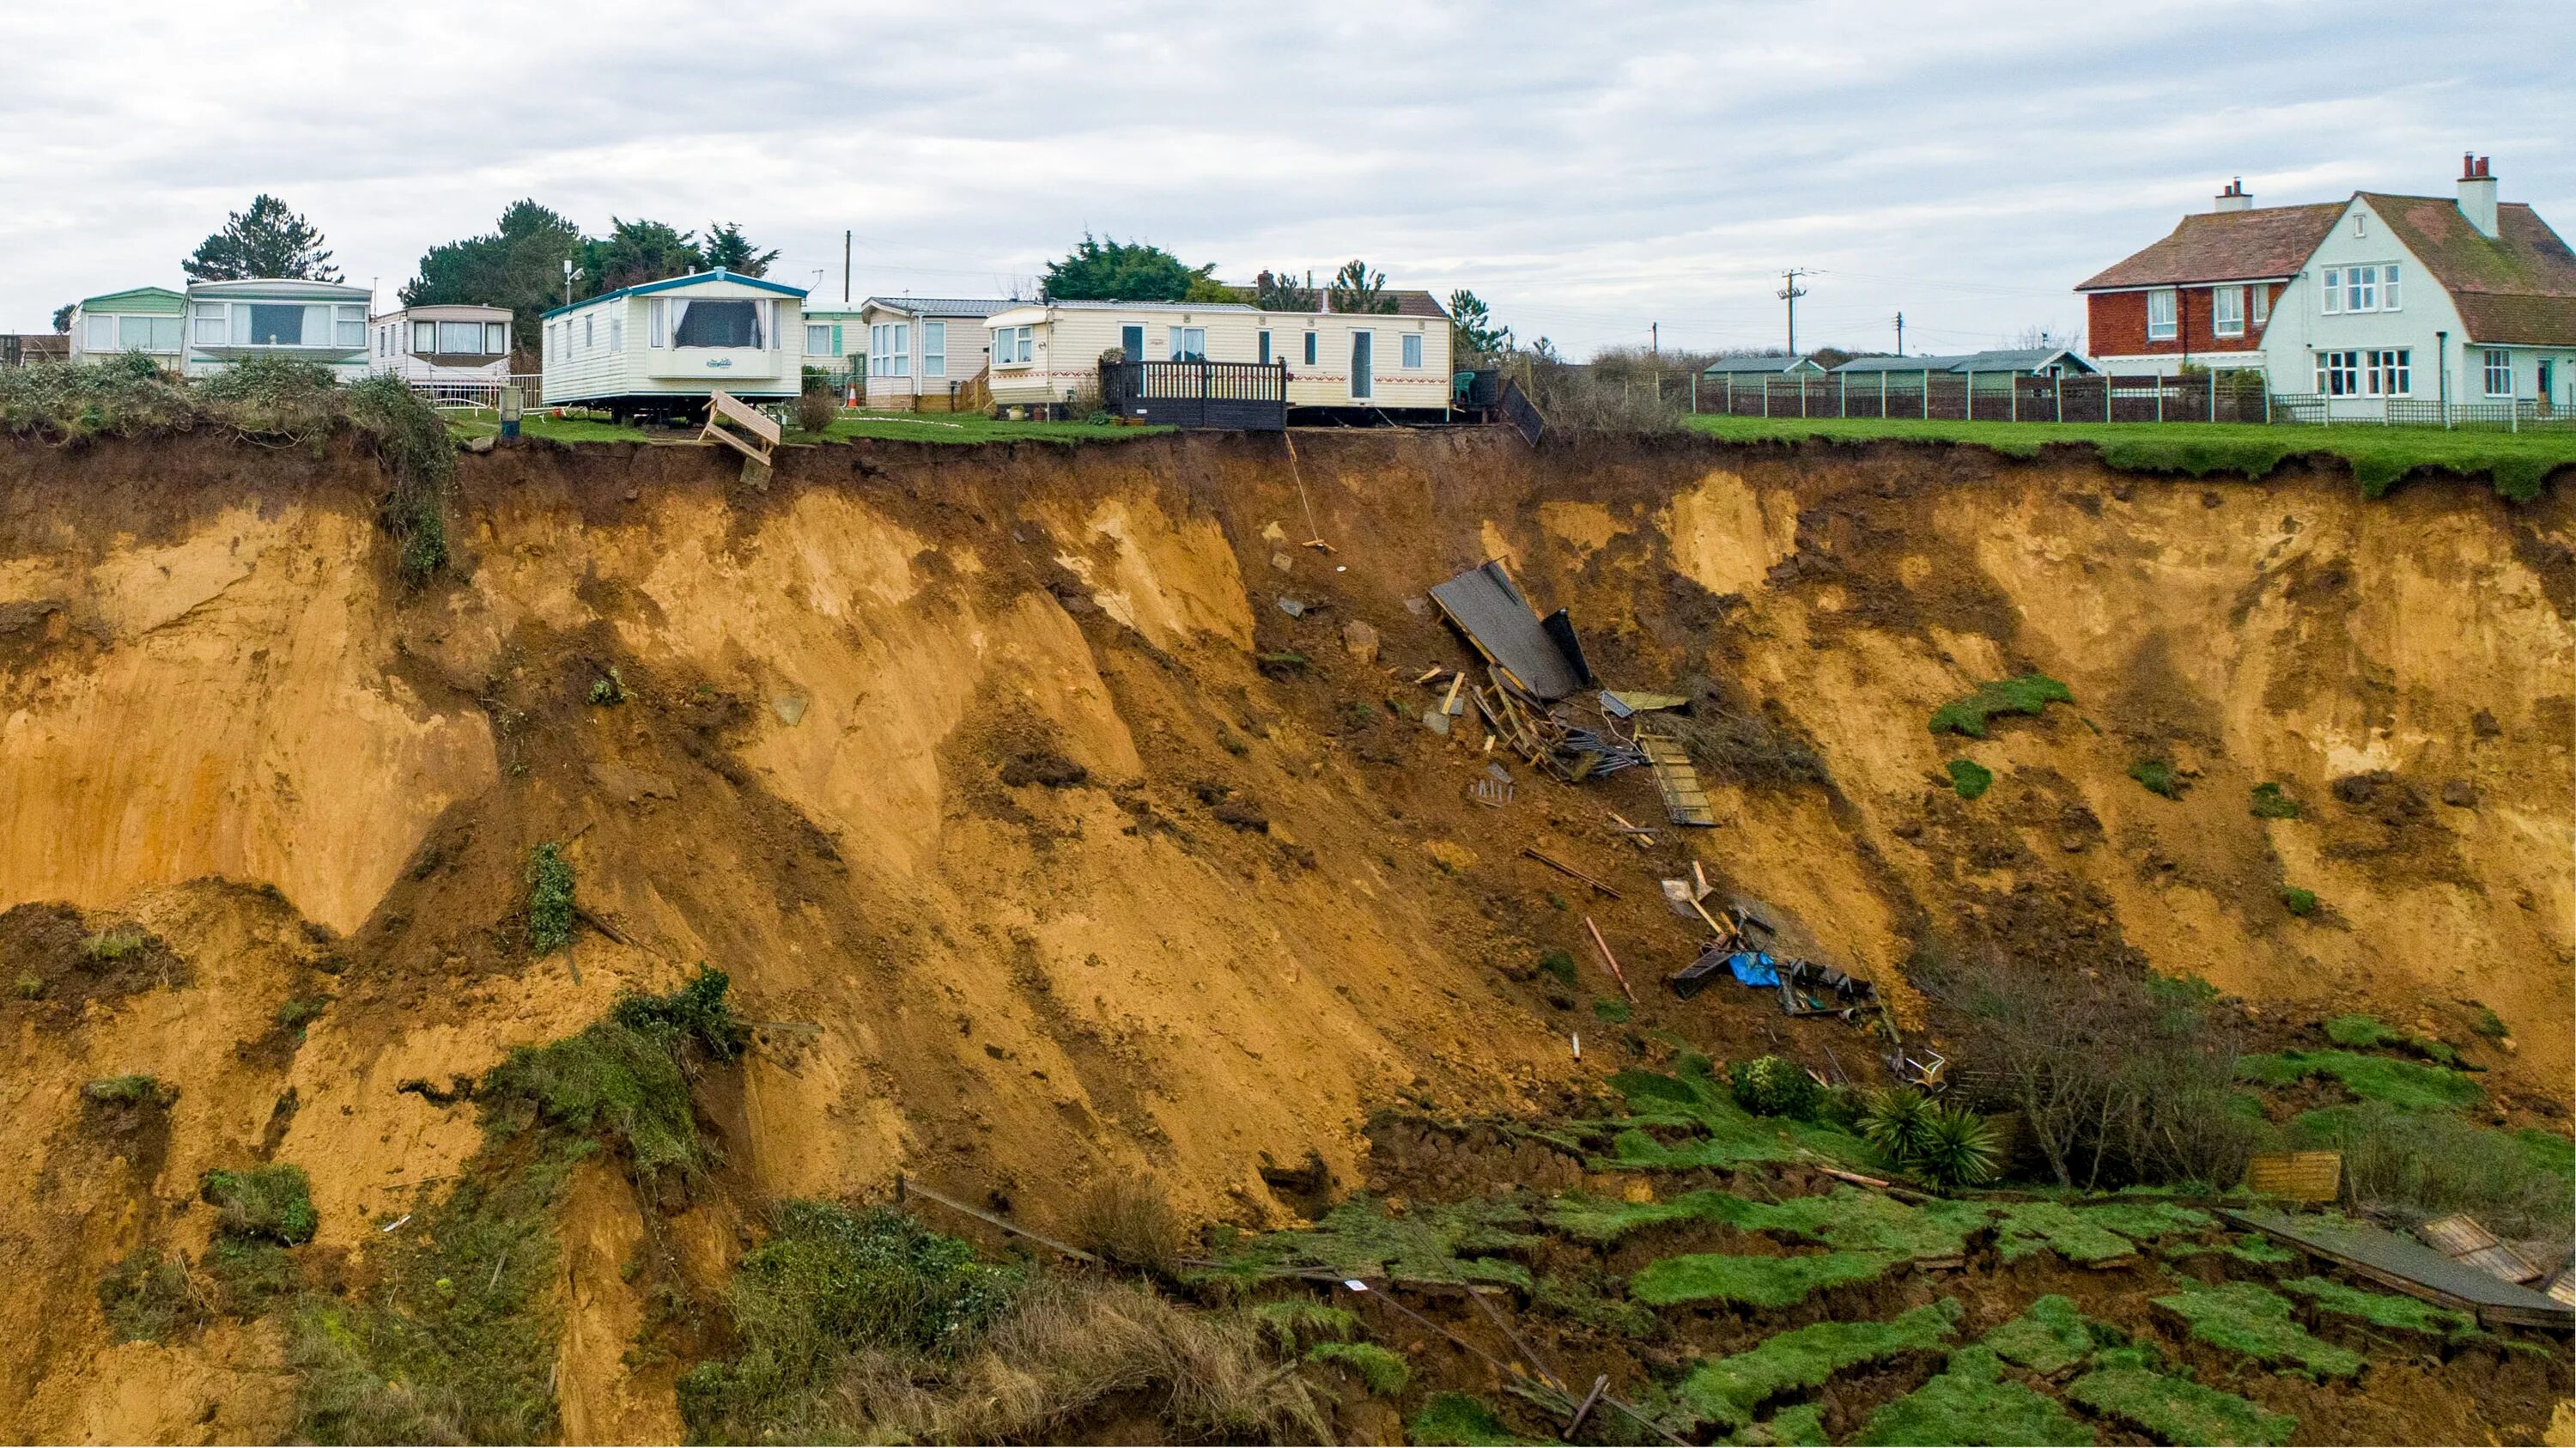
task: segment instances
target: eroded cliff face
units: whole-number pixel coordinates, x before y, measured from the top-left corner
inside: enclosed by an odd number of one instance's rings
[[[596,1017],[622,987],[666,988],[701,959],[727,969],[762,1038],[718,1124],[734,1179],[750,1194],[865,1195],[903,1171],[1046,1221],[1102,1169],[1148,1167],[1198,1216],[1277,1221],[1313,1206],[1287,1179],[1309,1158],[1348,1183],[1370,1109],[1405,1100],[1452,1112],[1525,1110],[1625,1063],[1545,998],[1530,965],[1596,920],[1636,977],[1669,973],[1690,951],[1643,867],[1694,852],[1733,886],[1797,915],[1838,960],[1891,985],[1918,950],[1991,951],[2050,970],[2142,957],[2293,1015],[2353,1007],[2444,1030],[2489,1006],[2514,1035],[2479,1058],[2528,1100],[2567,1097],[2576,886],[2568,871],[2576,716],[2576,571],[2566,490],[2517,509],[2473,488],[2417,488],[2371,504],[2331,476],[2206,485],[1934,450],[1729,450],[1698,444],[1531,454],[1506,437],[1301,436],[1296,469],[1274,441],[1179,438],[1095,447],[798,449],[757,493],[708,450],[548,447],[463,460],[455,577],[415,593],[393,578],[362,459],[178,441],[0,454],[0,904],[80,913],[10,916],[8,972],[69,985],[0,999],[17,1065],[0,1083],[0,1239],[26,1284],[0,1310],[0,1424],[27,1437],[236,1438],[273,1432],[281,1402],[269,1329],[221,1327],[178,1347],[107,1345],[91,1290],[137,1244],[201,1253],[209,1213],[187,1207],[203,1169],[275,1158],[311,1174],[324,1247],[363,1269],[368,1238],[474,1151],[474,1109],[443,1086]],[[1481,738],[1421,729],[1415,675],[1467,653],[1418,603],[1430,582],[1502,555],[1542,606],[1569,606],[1605,679],[1652,689],[1695,677],[1822,756],[1824,783],[1711,777],[1723,823],[1639,857],[1606,819],[1658,817],[1639,775],[1573,789],[1527,775],[1506,810],[1470,806]],[[673,1432],[601,1342],[631,1337],[637,1305],[599,1271],[639,1229],[638,1205],[596,1184],[576,1194],[563,1400],[608,1435]],[[1973,742],[1932,735],[1930,712],[1979,683],[2033,669],[2067,682],[2076,701]],[[522,909],[527,851],[550,839],[573,861],[585,923],[571,952],[529,960]],[[179,1087],[166,1132],[143,1141],[82,1107],[82,1082],[134,1070]],[[1769,1025],[1757,1002],[1651,997],[1640,1019],[1724,1049]],[[165,941],[173,968],[103,977],[66,942],[128,920]],[[1523,844],[1638,888],[1580,901]],[[1926,779],[1963,755],[1996,770],[1994,791],[1969,803]],[[2304,805],[2299,820],[2254,819],[2248,791],[2270,780]],[[2149,757],[2185,771],[2180,800],[2128,778]],[[301,1034],[275,1025],[282,1004],[328,996]],[[2313,888],[2327,909],[2289,918],[2281,886]],[[1343,647],[1351,621],[1377,631],[1374,661]]]

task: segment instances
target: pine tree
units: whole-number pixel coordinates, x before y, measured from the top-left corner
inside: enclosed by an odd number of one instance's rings
[[[279,199],[264,193],[256,196],[246,212],[231,213],[225,226],[207,238],[181,266],[191,280],[214,281],[282,278],[332,282],[342,281],[342,272],[329,264],[333,253],[322,246],[323,236]]]
[[[739,225],[711,223],[701,249],[707,264],[743,276],[764,277],[767,269],[781,254],[777,249],[759,253],[744,235]]]
[[[1372,272],[1363,261],[1353,259],[1337,272],[1329,287],[1331,309],[1337,313],[1366,314],[1391,314],[1397,312],[1397,302],[1385,292],[1386,277],[1382,271]]]

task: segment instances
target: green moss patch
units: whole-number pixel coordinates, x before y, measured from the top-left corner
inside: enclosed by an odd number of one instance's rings
[[[2081,1313],[2070,1299],[2057,1293],[2038,1298],[2022,1315],[1988,1332],[1980,1343],[2006,1361],[2046,1376],[2082,1364],[2111,1335],[2110,1330]]]
[[[1942,705],[1930,718],[1930,731],[1936,734],[1948,732],[1979,739],[1988,737],[1988,722],[1996,715],[2038,716],[2052,703],[2072,703],[2072,693],[2064,683],[2033,672],[2011,679],[1988,682],[1969,695]]]
[[[2215,1287],[2195,1287],[2153,1300],[2156,1306],[2184,1321],[2192,1338],[2272,1366],[2298,1370],[2316,1378],[2356,1376],[2364,1362],[2359,1354],[2312,1336],[2294,1321],[2292,1304],[2278,1294],[2251,1283],[2237,1282]]]
[[[1990,790],[1994,777],[1993,772],[1971,760],[1961,758],[1948,761],[1944,767],[1955,792],[1963,800],[1975,800]]]
[[[2168,1443],[2206,1445],[2278,1445],[2288,1443],[2298,1424],[2294,1417],[2270,1413],[2244,1398],[2146,1368],[2118,1367],[2098,1370],[2076,1380],[2066,1388],[2069,1399],[2094,1412],[2136,1428]]]
[[[1956,1299],[1945,1299],[1884,1322],[1830,1322],[1814,1324],[1772,1336],[1750,1351],[1696,1365],[1679,1385],[1675,1396],[1703,1422],[1734,1429],[1750,1425],[1755,1411],[1768,1399],[1794,1389],[1820,1386],[1833,1376],[1852,1367],[1905,1352],[1940,1348],[1953,1336],[1962,1311]]]
[[[1897,1260],[1885,1254],[1835,1251],[1800,1257],[1754,1257],[1725,1254],[1688,1254],[1654,1261],[1631,1277],[1630,1292],[1638,1301],[1658,1306],[1714,1301],[1754,1307],[1777,1308],[1793,1305],[1821,1289],[1875,1279]]]
[[[2459,1109],[2477,1106],[2485,1100],[2485,1091],[2466,1074],[2440,1066],[2334,1049],[2318,1051],[2290,1051],[2245,1057],[2239,1064],[2240,1078],[2268,1086],[2287,1086],[2312,1076],[2337,1080],[2356,1097],[2412,1110]]]
[[[1947,1370],[1912,1393],[1877,1410],[1853,1441],[1860,1444],[2046,1445],[2089,1444],[2097,1441],[2092,1431],[2048,1397],[2002,1375],[2002,1361],[1990,1350],[1972,1346],[1952,1353]]]

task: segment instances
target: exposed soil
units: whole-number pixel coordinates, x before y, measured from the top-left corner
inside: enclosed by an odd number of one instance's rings
[[[2277,1020],[2358,1008],[2452,1042],[2525,1105],[2569,1098],[2576,880],[2564,858],[2576,788],[2576,567],[2567,488],[2515,509],[2481,488],[2424,485],[2366,504],[2343,479],[2303,473],[2216,488],[1948,449],[1727,449],[1693,441],[1532,453],[1505,435],[1354,433],[1299,437],[1296,474],[1274,440],[1192,437],[1084,449],[870,445],[787,452],[763,491],[707,449],[539,446],[464,458],[451,577],[404,588],[376,523],[373,466],[344,452],[274,454],[207,439],[0,450],[0,985],[18,1062],[0,1089],[0,1237],[28,1284],[0,1309],[0,1427],[23,1437],[247,1438],[279,1432],[274,1336],[228,1326],[184,1345],[107,1347],[90,1295],[100,1271],[146,1239],[199,1251],[198,1172],[266,1157],[310,1172],[326,1249],[351,1251],[480,1142],[460,1080],[705,961],[728,970],[760,1042],[720,1115],[743,1195],[873,1196],[899,1173],[1048,1224],[1102,1171],[1150,1169],[1192,1218],[1285,1223],[1360,1182],[1428,1194],[1580,1179],[1580,1163],[1500,1128],[1470,1150],[1426,1131],[1365,1133],[1381,1108],[1501,1120],[1561,1111],[1682,1040],[1721,1059],[1776,1049],[1865,1080],[1880,1068],[1863,1034],[1725,985],[1685,1004],[1657,984],[1696,952],[1655,885],[1700,863],[1725,894],[1757,898],[1920,1023],[1902,966],[1927,948],[2204,976]],[[1644,770],[1568,787],[1485,748],[1473,715],[1435,736],[1418,674],[1474,661],[1423,590],[1499,556],[1543,609],[1568,606],[1604,682],[1697,698],[1717,829],[1669,829]],[[599,1270],[651,1229],[712,1298],[735,1223],[588,1190],[567,1229],[567,1292],[589,1347],[562,1363],[567,1418],[600,1435],[669,1432],[654,1387],[600,1346],[642,1330],[642,1288]],[[1931,711],[1984,682],[2035,669],[2068,682],[2077,700],[1966,741],[1928,732]],[[153,1172],[138,1130],[83,1128],[82,1081],[140,1069],[180,1087]],[[581,911],[570,950],[529,958],[525,870],[538,842],[562,846]],[[2273,780],[2307,807],[2299,820],[2253,819],[2247,794]],[[1997,775],[1983,799],[1959,800],[1940,769],[1964,756]],[[2127,775],[2151,753],[2189,781],[2166,800]],[[1500,810],[1467,795],[1499,758],[1516,792]],[[129,921],[146,943],[103,960],[83,943]],[[2330,909],[2297,921],[2279,907],[2283,884],[2313,888]],[[1614,899],[1522,855],[1528,846],[1612,884]],[[1853,1402],[1881,1401],[1929,1366],[1900,1363]],[[1627,970],[1634,1006],[1599,963],[1587,918]],[[2509,1040],[2476,1037],[2470,1001],[2495,1009]],[[1553,949],[1579,962],[1570,988],[1535,967]],[[281,1006],[326,995],[319,1017],[282,1028]]]

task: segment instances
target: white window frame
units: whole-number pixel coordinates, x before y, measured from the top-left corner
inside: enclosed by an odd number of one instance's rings
[[[583,345],[585,351],[595,350],[597,343],[597,313],[591,313],[584,316]]]
[[[438,352],[437,324],[433,321],[415,319],[412,323],[411,354],[422,355]]]
[[[365,349],[367,320],[364,306],[342,305],[334,309],[332,346],[337,349],[360,352]]]
[[[612,313],[609,319],[608,336],[608,348],[613,353],[622,353],[623,349],[622,314]]]
[[[1403,333],[1400,346],[1401,365],[1405,370],[1418,371],[1424,367],[1424,343],[1422,333]]]
[[[806,356],[831,356],[830,323],[804,322],[804,351]],[[819,346],[817,333],[821,333]]]
[[[2179,315],[2178,292],[2171,288],[2152,289],[2147,293],[2145,335],[2149,342],[2175,340],[2179,335]]]
[[[947,324],[943,322],[924,321],[921,330],[923,352],[920,373],[923,378],[943,378],[947,375],[946,352],[946,336]]]
[[[485,351],[494,355],[506,355],[511,349],[509,324],[505,322],[485,322],[484,327]]]
[[[2407,348],[2373,349],[2365,354],[2364,396],[2403,397],[2411,394],[2411,349]]]
[[[2345,310],[2347,314],[2369,313],[2378,311],[2378,268],[2375,264],[2345,268]]]
[[[2322,397],[2335,398],[2360,395],[2360,352],[2350,349],[2320,350],[2315,354],[2316,390]],[[2335,385],[2340,380],[2342,387]]]
[[[2246,288],[2240,285],[2212,287],[2211,292],[2212,303],[2211,318],[2213,336],[2223,338],[2242,338],[2246,332],[2245,303]]]
[[[2391,263],[2380,267],[2381,279],[2379,310],[2383,312],[2396,312],[2402,310],[2401,270],[2399,264]]]
[[[2484,350],[2482,383],[2484,395],[2488,397],[2513,397],[2515,384],[2513,355],[2509,349],[2491,348]]]
[[[2259,328],[2268,324],[2270,312],[2270,288],[2268,283],[2258,283],[2250,286],[2250,319],[2252,326]]]
[[[1172,325],[1167,328],[1167,361],[1207,361],[1206,327],[1202,326],[1190,326]]]
[[[117,332],[116,314],[102,313],[84,313],[82,346],[85,352],[105,354],[114,352]]]
[[[2339,268],[2327,268],[2322,271],[2321,290],[2321,310],[2324,315],[2340,315],[2343,309],[2343,271]]]

